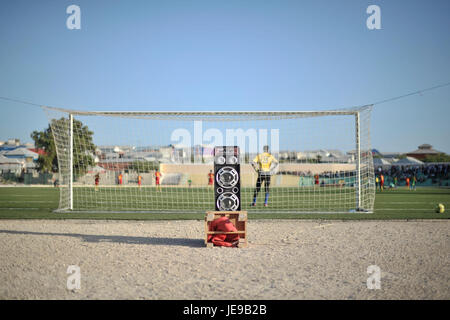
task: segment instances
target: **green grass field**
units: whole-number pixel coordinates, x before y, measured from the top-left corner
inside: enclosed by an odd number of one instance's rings
[[[193,213],[183,212],[182,206],[172,201],[174,194],[183,191],[177,188],[167,189],[160,193],[150,190],[133,190],[127,189],[122,193],[115,191],[113,195],[109,190],[94,191],[93,188],[75,189],[75,198],[86,199],[81,203],[75,203],[76,207],[91,206],[98,202],[114,204],[124,203],[127,194],[135,192],[135,203],[139,206],[129,206],[129,210],[141,208],[143,203],[151,199],[165,208],[169,202],[173,211],[172,213],[124,212],[81,212],[59,213],[52,212],[58,207],[59,197],[59,188],[21,187],[0,187],[0,219],[125,219],[136,220],[159,219],[203,219],[205,213]],[[331,214],[313,213],[306,214],[290,213],[275,213],[270,211],[284,204],[275,200],[271,202],[269,208],[261,208],[262,194],[260,194],[258,212],[253,212],[249,207],[251,192],[243,192],[243,210],[249,210],[249,218],[258,219],[338,219],[342,220],[383,219],[450,219],[450,189],[438,188],[418,188],[415,192],[404,189],[377,191],[374,213],[335,213]],[[192,207],[185,209],[212,210],[213,202],[205,202],[205,193],[210,192],[213,198],[212,190],[200,189],[187,195],[191,198]],[[300,207],[308,207],[312,200],[306,196],[295,198],[300,200],[294,205]],[[445,204],[446,212],[442,214],[434,213],[434,208],[437,203]],[[328,207],[333,207],[333,194],[331,190],[329,195],[321,194],[328,201],[324,204]],[[271,193],[272,199],[276,199],[275,192],[283,192],[288,195],[293,193],[274,189]],[[188,193],[184,190],[184,197]],[[115,210],[113,205],[110,210]],[[195,200],[198,195],[198,202]]]

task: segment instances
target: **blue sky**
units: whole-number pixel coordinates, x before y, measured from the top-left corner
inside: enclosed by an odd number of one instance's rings
[[[362,105],[444,83],[450,82],[450,36],[449,1],[377,1],[348,0],[344,1],[225,0],[157,1],[104,1],[54,0],[50,1],[10,1],[2,3],[0,10],[0,95],[47,105],[87,110],[323,110]],[[450,86],[374,107],[371,125],[372,147],[386,152],[414,150],[419,144],[429,143],[439,150],[450,153],[449,127],[450,109]],[[0,141],[16,137],[30,142],[29,134],[34,130],[47,128],[47,118],[40,108],[0,100]],[[369,30],[366,26],[366,8],[373,3],[381,8],[381,30]],[[81,7],[81,30],[70,30],[66,28],[67,8],[71,3]]]

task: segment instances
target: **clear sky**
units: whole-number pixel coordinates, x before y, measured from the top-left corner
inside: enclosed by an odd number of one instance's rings
[[[362,105],[444,83],[450,82],[450,1],[400,0],[393,1],[365,0],[328,1],[244,0],[175,0],[111,1],[92,0],[10,1],[0,4],[0,95],[47,105],[87,110],[323,110]],[[450,153],[450,86],[376,106],[372,115],[371,132],[372,147],[384,152],[405,152],[415,150],[419,144],[428,143],[438,150]],[[48,124],[45,114],[40,108],[0,100],[0,141],[16,137],[27,143],[31,131],[45,129]],[[68,30],[66,8],[73,3],[81,7],[81,30]],[[381,30],[369,30],[366,25],[368,5],[379,5],[381,12]]]

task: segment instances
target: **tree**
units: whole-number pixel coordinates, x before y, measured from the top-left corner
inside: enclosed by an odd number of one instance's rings
[[[66,138],[68,145],[69,124],[69,120],[65,118],[62,118],[58,120],[52,120],[52,123],[43,131],[33,131],[30,137],[34,140],[36,148],[43,149],[46,153],[39,156],[38,163],[39,170],[45,172],[57,172],[58,168],[57,148],[56,147],[52,128],[57,128],[58,132],[57,135]],[[96,147],[93,142],[93,132],[80,121],[73,119],[73,148],[74,152],[73,157],[73,168],[75,177],[85,174],[89,166],[95,165],[94,156]],[[67,152],[67,150],[61,145],[58,150],[59,153]]]
[[[56,153],[56,149],[50,125],[49,127],[43,131],[32,131],[31,137],[34,141],[36,148],[44,150],[45,154],[39,155],[38,162],[38,167],[39,171],[46,172],[56,172],[58,168],[58,165]]]
[[[321,161],[322,157],[319,153],[316,158],[317,159],[317,163],[321,163]]]
[[[427,155],[423,160],[423,162],[450,162],[450,155],[448,155],[444,153],[438,153],[440,154],[432,155]]]

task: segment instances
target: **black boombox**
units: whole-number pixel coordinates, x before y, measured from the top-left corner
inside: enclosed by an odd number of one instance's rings
[[[214,148],[214,173],[215,211],[240,211],[241,207],[240,190],[240,171],[239,148],[238,146],[222,146]]]

